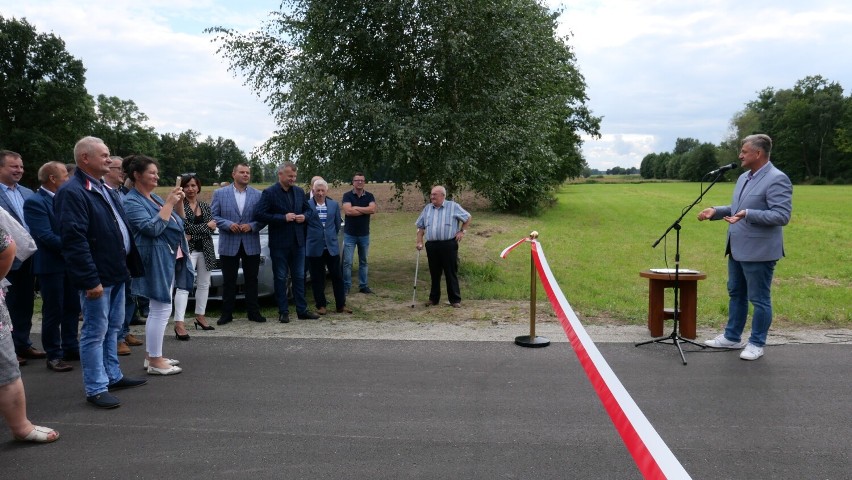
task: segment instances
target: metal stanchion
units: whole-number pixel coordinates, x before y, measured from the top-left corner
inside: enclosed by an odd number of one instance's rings
[[[523,347],[534,348],[546,347],[550,344],[550,340],[544,337],[536,336],[535,327],[536,305],[536,288],[537,282],[534,257],[534,253],[531,248],[530,261],[530,286],[531,290],[530,299],[530,334],[516,337],[514,340],[515,344]],[[538,232],[534,231],[529,234],[530,241],[535,241],[538,236]]]

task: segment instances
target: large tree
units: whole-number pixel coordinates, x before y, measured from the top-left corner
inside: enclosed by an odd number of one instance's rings
[[[496,207],[509,210],[535,207],[550,196],[551,190],[567,178],[580,175],[585,164],[580,151],[582,132],[598,136],[600,121],[586,107],[585,83],[566,38],[556,37],[556,15],[534,0],[284,0],[279,11],[256,32],[242,33],[219,27],[211,29],[234,70],[245,73],[249,85],[266,99],[279,125],[278,133],[264,145],[263,152],[273,158],[297,160],[305,174],[320,173],[331,178],[350,178],[352,171],[381,172],[393,179],[398,188],[413,182],[426,194],[434,183],[444,184],[451,193],[467,187],[487,195]]]
[[[108,97],[102,94],[97,96],[97,116],[93,131],[94,135],[104,140],[113,155],[126,156],[132,154],[144,154],[155,157],[159,154],[157,150],[159,137],[153,127],[147,126],[148,118],[146,114],[141,112],[133,100],[123,100],[114,96]]]
[[[83,132],[90,132],[94,119],[94,102],[85,87],[85,70],[81,61],[66,52],[64,40],[52,34],[39,33],[27,20],[7,19],[0,15],[0,147],[21,153],[25,164],[24,184],[36,185],[36,173],[41,164],[51,160],[70,161],[74,144]]]

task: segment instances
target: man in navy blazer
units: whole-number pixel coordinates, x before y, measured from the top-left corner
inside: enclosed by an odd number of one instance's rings
[[[261,249],[259,232],[266,225],[254,220],[255,212],[261,196],[260,191],[249,186],[251,175],[249,165],[242,163],[234,166],[232,173],[233,181],[231,185],[214,191],[211,204],[211,211],[219,232],[219,243],[218,250],[223,278],[222,305],[221,316],[217,322],[218,326],[232,322],[236,293],[236,285],[240,263],[242,261],[245,300],[248,320],[258,322],[266,322],[265,318],[261,315],[258,300],[258,279]]]
[[[132,237],[119,194],[106,186],[102,180],[112,162],[108,148],[100,138],[84,137],[75,144],[74,155],[77,166],[73,177],[58,190],[54,202],[55,213],[59,222],[66,268],[80,299],[84,319],[80,332],[80,358],[87,401],[96,407],[107,409],[120,406],[120,402],[110,391],[143,385],[147,380],[129,378],[123,375],[117,355],[117,337],[125,319],[124,286],[131,276],[140,276],[144,273],[141,258]]]
[[[306,221],[312,216],[313,211],[308,204],[304,190],[296,185],[297,167],[293,162],[284,162],[278,169],[278,182],[264,190],[255,215],[256,219],[269,225],[269,246],[272,262],[275,293],[279,311],[279,323],[289,323],[289,312],[286,283],[288,272],[292,282],[293,295],[298,319],[316,319],[320,316],[308,311],[305,295],[305,247]]]
[[[5,278],[12,284],[7,288],[6,301],[13,327],[12,337],[18,357],[19,364],[24,365],[27,359],[39,359],[47,357],[45,353],[34,348],[30,337],[34,304],[34,283],[32,271],[33,256],[22,262],[16,258],[10,271]],[[33,195],[33,191],[23,186],[18,184],[24,172],[23,162],[20,153],[0,149],[0,206],[8,212],[22,225],[28,230],[24,217],[23,206],[25,201]]]
[[[81,310],[79,298],[67,274],[63,253],[60,226],[54,213],[54,196],[59,187],[69,179],[66,167],[62,162],[52,161],[44,164],[38,171],[38,176],[41,186],[24,204],[24,213],[25,219],[38,248],[34,255],[33,273],[38,276],[42,302],[42,343],[47,355],[47,368],[57,372],[66,372],[74,368],[63,359],[79,359],[78,324],[78,316]]]
[[[772,320],[771,287],[774,270],[777,260],[784,256],[783,237],[783,228],[790,220],[792,208],[792,185],[786,174],[774,167],[770,160],[772,141],[768,135],[757,134],[744,138],[739,156],[742,167],[748,170],[739,177],[734,191],[731,205],[711,207],[703,210],[698,216],[698,221],[723,219],[729,224],[727,237],[729,310],[729,319],[724,333],[704,343],[715,348],[741,349],[745,347],[739,357],[745,360],[756,360],[764,354],[764,346]],[[753,306],[752,330],[747,342],[742,341],[741,337],[747,318],[749,301]]]

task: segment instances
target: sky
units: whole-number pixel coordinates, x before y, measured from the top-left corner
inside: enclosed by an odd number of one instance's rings
[[[677,137],[690,137],[716,145],[730,135],[730,119],[765,88],[788,89],[807,76],[819,75],[844,87],[846,96],[852,87],[852,65],[847,54],[852,41],[852,2],[813,0],[701,0],[547,0],[548,6],[562,8],[558,34],[567,35],[587,84],[588,104],[594,115],[602,117],[601,139],[586,138],[582,151],[591,168],[638,167],[646,154],[673,150]],[[134,101],[158,133],[179,133],[191,128],[206,136],[230,138],[247,153],[271,136],[276,127],[263,101],[231,72],[204,29],[216,25],[243,31],[256,30],[280,4],[280,0],[0,0],[0,15],[27,19],[40,32],[50,32],[64,39],[67,50],[87,67],[87,89],[92,96],[103,94]]]

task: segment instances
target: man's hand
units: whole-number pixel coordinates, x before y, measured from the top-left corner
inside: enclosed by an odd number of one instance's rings
[[[240,227],[241,232],[246,233],[247,233],[251,232],[252,228],[250,224],[241,224]]]
[[[234,223],[230,225],[229,230],[233,233],[240,233],[241,231],[241,226],[238,224]]]
[[[730,216],[724,217],[724,220],[728,222],[730,224],[735,224],[746,216],[746,210],[742,210],[738,212],[733,216]]]
[[[698,220],[701,221],[707,220],[711,218],[715,213],[715,208],[711,207],[710,207],[701,211],[698,215]]]
[[[86,299],[97,299],[102,297],[104,290],[102,284],[98,284],[97,286],[91,289],[86,290]]]
[[[294,216],[294,220],[298,223],[302,223],[305,221],[305,217],[303,214],[299,214]]]

